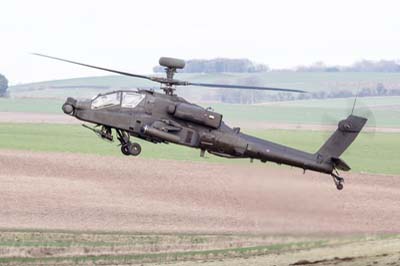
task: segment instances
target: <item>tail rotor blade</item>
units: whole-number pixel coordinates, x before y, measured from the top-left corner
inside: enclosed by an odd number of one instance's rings
[[[364,128],[363,132],[367,132],[369,136],[373,137],[375,135],[376,127],[376,122],[374,114],[370,108],[360,100],[357,96],[354,100],[349,98],[345,100],[345,99],[342,100],[347,102],[343,103],[348,107],[343,106],[344,109],[339,108],[334,112],[329,113],[325,112],[322,116],[322,124],[328,125],[333,127],[337,125],[338,121],[344,117],[341,116],[346,115],[344,116],[353,115],[363,117],[368,119],[368,120]]]

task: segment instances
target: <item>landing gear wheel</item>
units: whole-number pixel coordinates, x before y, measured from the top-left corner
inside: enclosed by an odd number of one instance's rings
[[[335,184],[337,189],[340,190],[342,190],[344,188],[343,183],[344,183],[344,179],[336,174],[332,173],[331,174],[331,175]]]
[[[141,146],[137,143],[132,143],[130,146],[130,154],[134,156],[136,156],[140,154],[141,152]]]
[[[121,151],[124,155],[128,156],[131,155],[136,156],[140,154],[141,150],[141,148],[139,144],[137,143],[131,143],[129,139],[129,137],[130,137],[128,132],[122,130],[116,129],[118,141],[119,139],[121,146]]]
[[[121,146],[121,151],[124,155],[128,156],[131,155],[129,145],[127,144]]]
[[[124,155],[129,156],[129,155],[136,156],[140,154],[141,152],[141,146],[137,143],[131,143],[129,142],[121,146],[121,151]]]

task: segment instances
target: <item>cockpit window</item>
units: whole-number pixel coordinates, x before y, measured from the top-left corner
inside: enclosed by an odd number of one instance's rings
[[[92,102],[92,109],[98,109],[112,106],[121,104],[120,103],[121,98],[121,94],[120,92],[117,92],[113,93],[102,95],[97,96]]]
[[[123,92],[122,97],[122,102],[121,107],[126,108],[133,108],[135,107],[144,99],[145,95],[134,92]]]

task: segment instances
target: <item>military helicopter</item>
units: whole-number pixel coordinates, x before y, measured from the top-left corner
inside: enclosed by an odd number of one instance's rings
[[[92,130],[103,139],[112,141],[114,128],[123,154],[137,156],[141,151],[141,145],[130,140],[133,137],[154,143],[172,143],[193,148],[200,149],[200,156],[204,157],[206,151],[211,154],[227,158],[242,158],[257,159],[264,163],[269,161],[300,168],[304,171],[309,170],[331,175],[338,190],[342,190],[344,181],[339,175],[338,170],[349,171],[350,167],[340,157],[345,150],[350,146],[367,122],[367,118],[356,116],[352,114],[338,123],[338,128],[321,147],[317,152],[313,153],[306,152],[254,137],[240,132],[240,127],[231,128],[223,122],[222,115],[209,108],[205,108],[187,101],[174,93],[176,86],[193,86],[258,90],[304,93],[306,91],[289,89],[251,86],[197,83],[173,79],[177,69],[184,69],[185,61],[175,58],[161,57],[158,63],[165,68],[166,77],[159,77],[134,74],[77,62],[41,54],[35,55],[132,77],[145,79],[160,83],[164,93],[159,93],[149,89],[120,90],[99,94],[92,99],[84,100],[79,100],[69,97],[61,108],[65,114],[73,116],[80,120],[96,124],[100,129],[85,126]]]

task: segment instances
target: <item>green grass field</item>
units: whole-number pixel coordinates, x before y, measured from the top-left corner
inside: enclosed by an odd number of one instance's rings
[[[225,119],[236,123],[240,126],[240,122],[267,122],[280,123],[303,124],[337,124],[338,121],[348,116],[351,112],[354,99],[348,98],[344,99],[310,100],[253,105],[213,104],[215,110],[223,114]],[[354,114],[370,118],[367,126],[374,127],[400,127],[400,97],[371,97],[367,98],[358,98]]]
[[[335,124],[349,114],[353,103],[353,99],[308,100],[253,105],[215,104],[202,104],[206,106],[210,105],[218,112],[222,113],[230,126],[242,126],[245,131],[247,125],[261,123],[320,124]],[[115,143],[110,144],[100,140],[91,132],[75,125],[35,125],[1,124],[0,129],[0,148],[66,152],[74,152],[121,156],[119,149]],[[400,154],[400,134],[378,133],[373,136],[363,133],[345,154],[343,158],[352,166],[355,171],[361,171],[377,173],[400,174],[400,167],[397,161]],[[358,99],[355,114],[366,116],[370,119],[367,126],[374,127],[387,127],[400,128],[400,97],[370,97]],[[329,135],[325,132],[316,132],[272,130],[258,130],[251,132],[260,137],[312,152],[316,151]],[[0,112],[17,112],[63,114],[61,110],[63,99],[19,98],[0,99]],[[143,143],[143,152],[141,156],[145,158],[152,158],[186,160],[202,160],[198,151],[174,145]],[[233,162],[229,160],[209,156],[208,161]],[[257,125],[249,128],[257,128]]]
[[[305,124],[335,124],[341,119],[347,116],[351,111],[353,99],[348,98],[346,99],[310,100],[287,102],[280,102],[268,104],[251,105],[231,104],[201,104],[204,106],[210,106],[224,115],[224,120],[235,126],[240,126],[241,122],[249,123],[253,122]],[[400,97],[372,97],[368,98],[358,98],[355,114],[366,116],[371,119],[367,126],[378,127],[400,127]],[[19,98],[11,98],[7,99],[0,99],[0,112],[26,112],[43,113],[62,114],[61,107],[63,100],[59,99]]]
[[[207,235],[193,234],[154,234],[119,232],[97,232],[26,230],[4,230],[0,231],[0,251],[2,255],[0,261],[0,265],[126,265],[151,263],[202,262],[220,261],[224,259],[245,258],[295,252],[324,248],[333,248],[344,245],[350,245],[356,243],[364,244],[370,241],[379,241],[390,239],[395,241],[399,240],[399,235],[353,236],[344,237],[304,236],[291,237],[243,234],[239,235],[223,234],[217,235],[211,234]]]
[[[123,156],[117,146],[117,142],[106,142],[101,140],[88,130],[78,125],[50,125],[28,124],[0,124],[0,149],[16,149],[37,151],[70,152],[105,155]],[[352,146],[344,154],[343,159],[351,165],[354,171],[359,172],[363,172],[393,174],[400,174],[400,166],[398,162],[400,146],[400,134],[382,133],[375,133],[375,135],[367,133],[362,133]],[[277,142],[310,152],[315,152],[328,136],[327,132],[287,131],[289,130],[267,130],[263,131],[247,132],[262,138]],[[176,145],[155,144],[139,141],[142,145],[142,152],[141,157],[147,158],[198,161],[203,161],[206,159],[199,157],[199,151]],[[230,160],[209,155],[206,162],[222,162],[227,163],[238,162],[235,160]],[[239,162],[248,163],[246,159]]]

